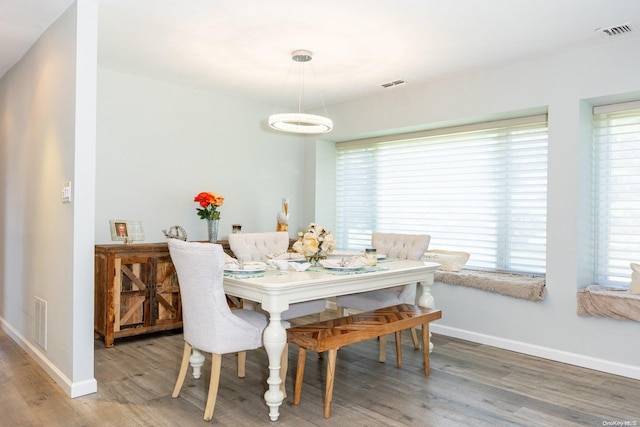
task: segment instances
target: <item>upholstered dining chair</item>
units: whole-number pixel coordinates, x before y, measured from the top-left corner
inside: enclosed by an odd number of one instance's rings
[[[384,289],[340,296],[336,297],[336,303],[339,315],[346,315],[349,308],[361,311],[370,311],[402,303],[415,304],[417,283]],[[375,232],[372,235],[372,246],[378,254],[386,255],[389,259],[398,259],[419,260],[424,256],[430,241],[430,235],[385,233]],[[385,361],[385,351],[386,337],[382,336],[380,340],[380,361]],[[414,347],[419,349],[419,343],[415,329],[412,327],[411,331]]]
[[[260,233],[242,233],[230,234],[228,239],[230,248],[238,260],[246,262],[255,261],[263,261],[271,254],[280,254],[286,252],[289,247],[289,236],[287,232],[262,232]],[[326,308],[326,301],[322,299],[291,304],[288,310],[284,311],[281,315],[281,319],[286,320],[313,314],[318,314],[324,312]]]
[[[170,255],[178,276],[182,304],[184,347],[181,365],[172,395],[175,398],[179,396],[188,368],[192,347],[212,354],[212,365],[209,389],[203,419],[207,421],[212,419],[217,396],[220,377],[222,354],[238,353],[238,376],[244,378],[246,351],[262,347],[262,336],[267,323],[266,316],[256,311],[240,309],[231,310],[227,303],[223,288],[224,253],[220,245],[208,243],[186,242],[176,239],[169,239],[168,244]],[[284,387],[284,373],[281,369],[282,384]],[[283,359],[288,355],[285,347]]]

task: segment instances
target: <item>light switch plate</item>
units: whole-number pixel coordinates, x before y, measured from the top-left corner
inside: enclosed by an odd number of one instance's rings
[[[72,182],[68,181],[63,183],[61,193],[61,199],[63,203],[70,203],[71,201],[71,183]]]

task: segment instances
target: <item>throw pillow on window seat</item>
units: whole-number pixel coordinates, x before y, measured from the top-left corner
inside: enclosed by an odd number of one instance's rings
[[[632,279],[631,281],[629,290],[631,294],[640,294],[640,264],[635,263],[631,263],[630,266],[632,270]]]
[[[465,252],[460,252],[434,249],[432,250],[427,250],[422,259],[424,261],[437,263],[441,264],[439,270],[452,271],[457,272],[461,270],[469,259],[470,254]]]

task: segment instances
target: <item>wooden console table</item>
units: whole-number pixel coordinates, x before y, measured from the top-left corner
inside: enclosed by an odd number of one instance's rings
[[[94,328],[96,335],[103,339],[106,347],[113,347],[115,338],[145,334],[157,331],[182,328],[182,316],[178,280],[166,243],[152,243],[148,244],[135,244],[95,245],[95,265]]]

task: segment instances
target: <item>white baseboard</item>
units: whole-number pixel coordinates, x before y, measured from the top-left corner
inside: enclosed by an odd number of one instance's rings
[[[77,382],[71,384],[71,389],[69,395],[72,399],[73,398],[79,397],[98,392],[97,391],[97,381],[95,378],[91,378],[91,379],[83,381]]]
[[[431,332],[482,344],[543,358],[599,371],[630,378],[640,380],[640,366],[628,365],[595,358],[578,354],[525,343],[459,329],[433,323],[429,325]]]
[[[0,326],[4,332],[12,338],[59,386],[72,398],[78,397],[97,392],[97,381],[93,378],[82,382],[74,383],[55,366],[51,362],[40,350],[27,340],[3,318],[0,318]]]

